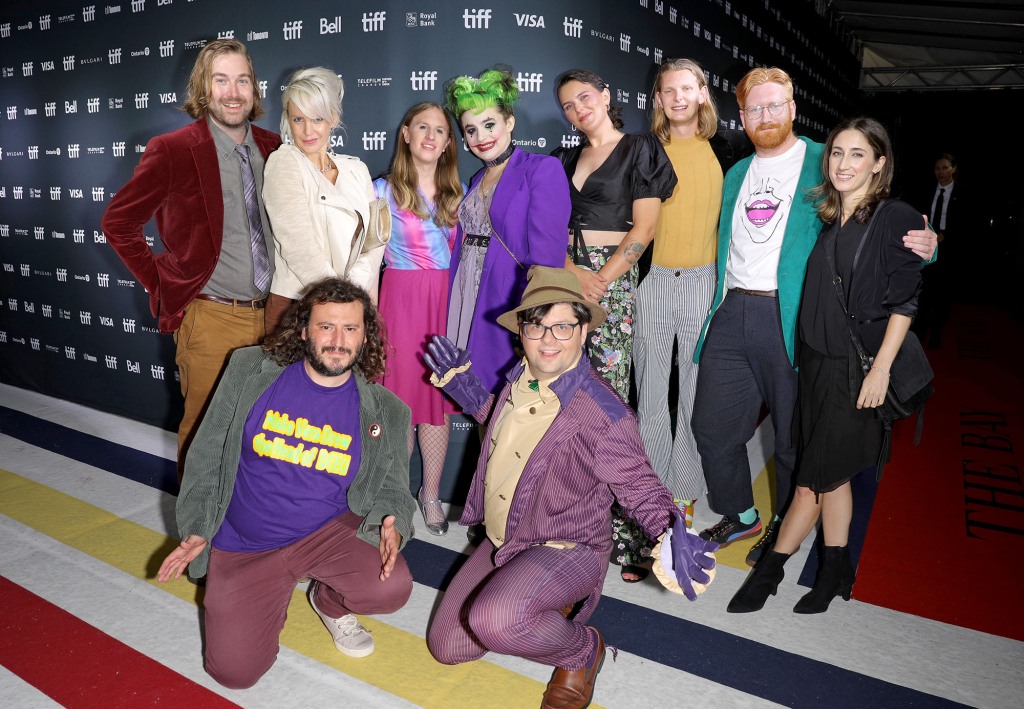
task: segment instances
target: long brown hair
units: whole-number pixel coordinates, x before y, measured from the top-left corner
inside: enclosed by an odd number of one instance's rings
[[[222,55],[234,53],[241,55],[247,62],[253,89],[253,106],[248,117],[250,121],[260,118],[264,113],[261,94],[251,58],[244,43],[234,39],[216,39],[204,45],[196,59],[187,85],[185,102],[182,108],[193,118],[197,119],[206,116],[212,89],[212,72],[213,62]]]
[[[652,97],[660,93],[662,77],[668,72],[685,70],[690,72],[695,78],[699,88],[707,87],[706,77],[703,70],[699,64],[691,59],[681,58],[675,58],[664,61],[657,72],[652,91]],[[714,136],[718,127],[718,111],[712,93],[708,91],[707,100],[699,105],[697,135],[707,140]],[[663,143],[669,143],[671,136],[669,122],[664,110],[654,100],[651,119],[651,132]]]
[[[384,374],[388,346],[384,327],[367,291],[341,278],[327,278],[311,285],[299,300],[289,308],[277,329],[266,337],[262,346],[278,365],[287,366],[305,358],[305,342],[301,336],[308,325],[314,305],[330,303],[349,303],[358,302],[362,304],[365,341],[356,364],[368,382],[374,382]]]
[[[879,172],[873,175],[866,195],[857,207],[852,217],[858,223],[867,223],[882,200],[889,196],[894,172],[894,164],[890,139],[884,126],[877,120],[867,117],[856,117],[842,122],[831,131],[826,142],[821,161],[821,171],[824,178],[822,183],[808,192],[809,197],[817,202],[816,208],[819,217],[825,224],[833,224],[841,218],[842,214],[841,194],[833,185],[830,178],[829,157],[837,136],[847,130],[854,130],[863,135],[874,154],[875,161],[880,157],[886,158]]]
[[[436,163],[434,178],[436,188],[434,222],[439,227],[453,227],[458,221],[457,209],[462,197],[462,187],[458,172],[458,151],[454,125],[449,115],[440,104],[433,102],[422,102],[410,107],[400,124],[404,128],[409,128],[415,118],[423,112],[432,108],[439,110],[445,119],[449,135],[449,142]],[[418,177],[409,146],[400,136],[396,143],[396,149],[388,178],[398,208],[412,212],[422,219],[429,217],[428,209],[418,190]]]

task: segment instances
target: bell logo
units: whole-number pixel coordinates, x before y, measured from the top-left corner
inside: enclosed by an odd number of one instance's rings
[[[583,23],[581,19],[576,18],[564,17],[563,24],[563,29],[565,36],[575,38],[581,38]]]
[[[118,142],[112,142],[112,153],[114,157],[124,157],[126,152],[126,141],[120,141]]]
[[[537,15],[514,13],[518,26],[522,27],[541,28],[545,28],[544,17],[541,15]]]
[[[624,52],[629,52],[631,40],[630,36],[620,32],[620,50]]]
[[[428,71],[413,71],[410,78],[411,82],[411,90],[416,91],[431,91],[435,90],[438,75],[438,71],[432,70]]]
[[[286,41],[299,39],[301,38],[301,34],[303,22],[300,20],[298,21],[285,22],[283,26],[283,34]]]
[[[364,151],[377,151],[384,150],[387,134],[385,131],[366,132],[364,130],[362,137],[363,147]]]
[[[335,17],[330,21],[326,18],[320,18],[320,34],[336,34],[342,32],[342,19],[340,15]]]
[[[118,359],[116,356],[106,355],[105,358],[105,362],[108,369],[116,370],[118,366]]]
[[[159,41],[159,52],[161,58],[165,58],[172,57],[174,53],[174,40]]]
[[[95,20],[95,5],[90,5],[82,9],[83,22],[90,22]]]
[[[159,95],[161,104],[175,103],[177,100],[175,91],[168,93],[160,93]]]
[[[121,63],[122,49],[120,48],[117,48],[108,50],[108,60],[111,65]]]
[[[525,74],[521,71],[517,75],[516,80],[518,87],[521,92],[540,92],[543,81],[543,74],[539,73],[533,73]]]
[[[655,12],[660,15],[664,15],[664,0],[655,0]]]
[[[126,360],[126,367],[129,372],[137,374],[141,374],[141,368],[139,362],[133,362],[129,360]]]
[[[102,231],[93,230],[94,243],[99,244],[103,244],[107,243],[105,235]]]
[[[33,75],[34,62],[23,62],[22,66],[23,76],[27,77]]]
[[[71,101],[65,101],[65,114],[77,114],[78,111],[77,100]]]
[[[46,117],[54,117],[56,112],[56,102],[48,102],[44,104],[44,112]]]
[[[68,157],[73,159],[75,158],[79,158],[80,154],[80,144],[68,144],[67,149]]]
[[[386,11],[377,11],[372,13],[364,12],[362,16],[362,30],[366,32],[383,31],[386,18]]]
[[[57,186],[50,186],[50,197],[51,201],[59,201],[61,198],[61,187]]]
[[[492,13],[492,9],[473,9],[465,8],[463,17],[465,29],[489,29],[489,23]]]
[[[134,98],[135,104],[135,109],[140,110],[148,108],[149,96],[149,92],[143,93],[136,93]]]

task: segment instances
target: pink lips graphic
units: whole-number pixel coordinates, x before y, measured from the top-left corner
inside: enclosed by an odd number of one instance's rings
[[[764,225],[770,221],[776,213],[780,202],[773,203],[765,198],[757,201],[746,207],[746,211],[748,219],[753,225],[759,227]]]

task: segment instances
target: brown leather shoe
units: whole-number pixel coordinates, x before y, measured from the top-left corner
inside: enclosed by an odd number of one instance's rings
[[[599,631],[590,627],[597,636],[597,644],[595,660],[592,666],[586,666],[574,672],[556,666],[548,685],[542,701],[541,709],[584,709],[591,704],[596,677],[602,668],[605,657],[605,644]]]

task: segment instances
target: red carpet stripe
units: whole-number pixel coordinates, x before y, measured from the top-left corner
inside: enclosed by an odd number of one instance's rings
[[[0,622],[0,664],[60,704],[73,709],[94,707],[195,706],[211,709],[238,706],[155,661],[5,578],[0,575],[0,595],[4,600],[3,618]]]

